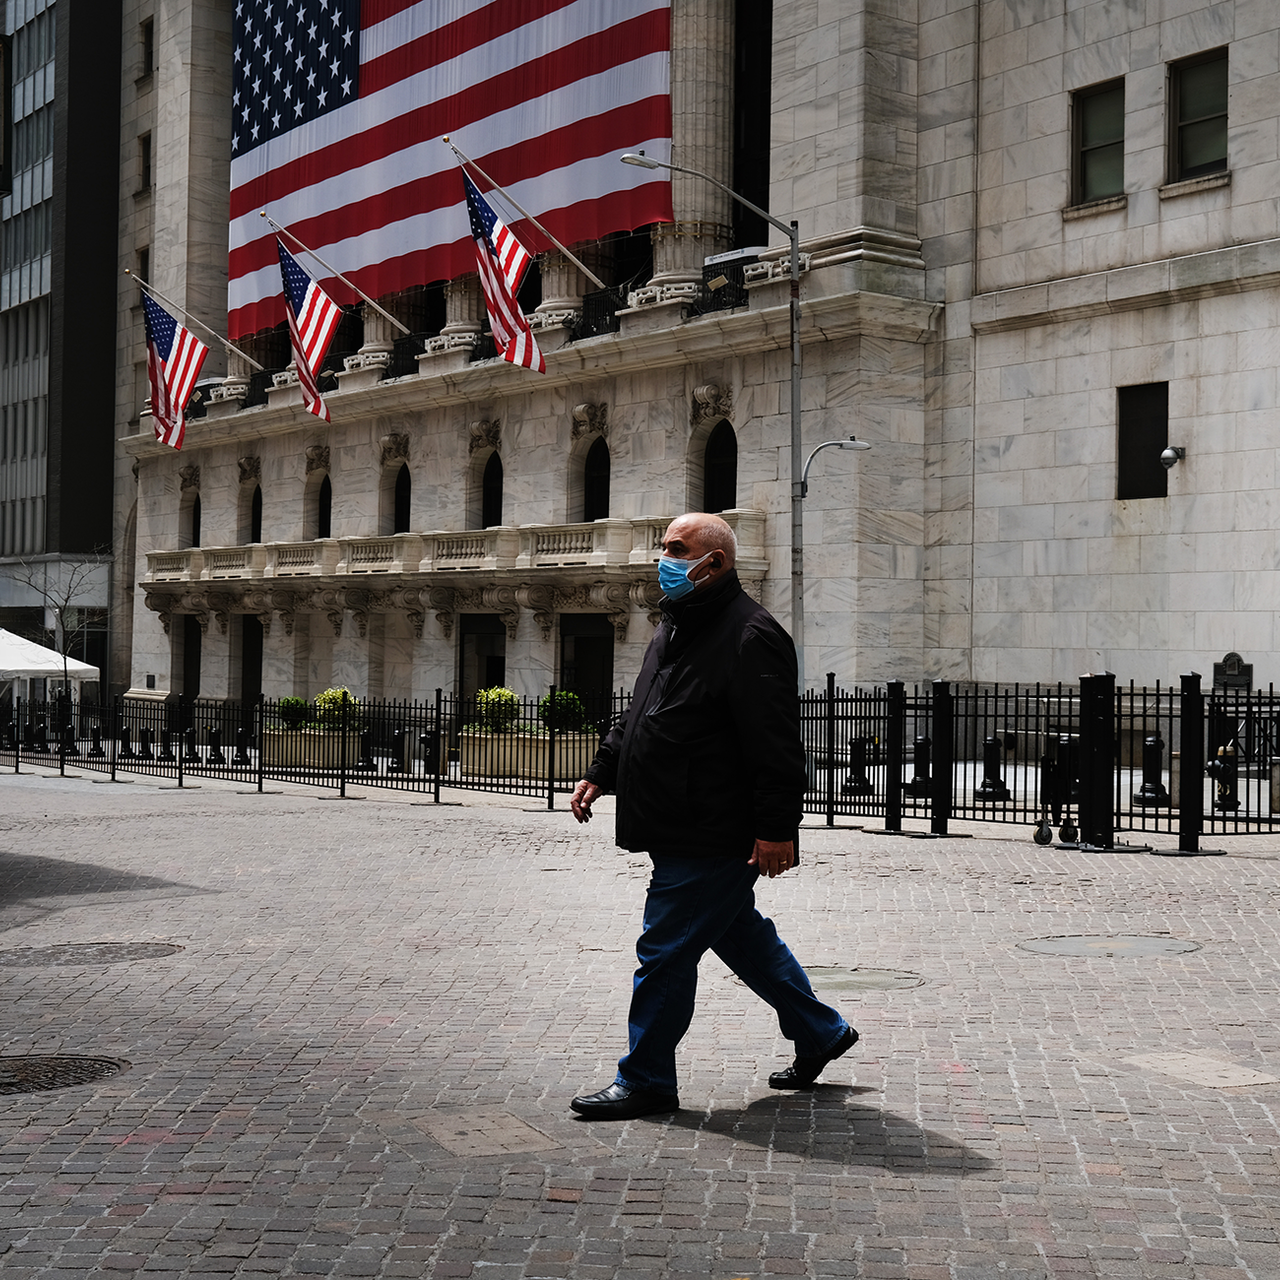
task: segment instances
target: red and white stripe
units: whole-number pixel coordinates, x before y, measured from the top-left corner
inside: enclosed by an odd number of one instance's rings
[[[153,343],[148,343],[148,370],[154,431],[157,440],[176,449],[181,449],[185,436],[185,408],[194,390],[208,348],[183,326],[178,325],[169,359],[163,360]]]
[[[476,240],[476,262],[496,345],[504,358],[512,363],[544,373],[546,369],[545,360],[526,320],[519,308],[515,295],[531,259],[527,252],[499,219],[494,226],[494,242],[497,258],[480,242]]]
[[[302,314],[296,317],[286,300],[286,310],[294,359],[306,409],[326,422],[331,421],[330,412],[318,389],[319,369],[334,333],[342,318],[342,310],[313,282],[308,289]]]
[[[234,338],[281,320],[273,238],[258,213],[263,207],[373,298],[471,270],[471,239],[450,150],[440,139],[453,134],[461,147],[566,244],[671,218],[670,175],[619,164],[621,152],[642,149],[659,159],[670,157],[670,0],[494,0],[477,8],[475,0],[364,0],[362,7],[360,98],[232,159],[229,332]],[[537,248],[551,248],[529,227],[522,237]]]

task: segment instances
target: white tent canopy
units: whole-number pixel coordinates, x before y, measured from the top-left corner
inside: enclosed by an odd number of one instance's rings
[[[0,680],[43,678],[61,680],[65,673],[70,680],[76,682],[98,680],[99,668],[70,657],[65,658],[55,650],[36,644],[4,629],[0,629]]]

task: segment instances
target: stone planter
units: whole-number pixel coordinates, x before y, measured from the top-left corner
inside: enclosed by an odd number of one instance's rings
[[[460,733],[460,765],[463,776],[547,778],[548,735],[517,732],[495,733],[479,730],[465,730]],[[594,732],[565,732],[556,734],[555,782],[578,781],[593,759],[599,740]]]
[[[342,761],[342,734],[338,730],[265,728],[262,732],[262,749],[264,769],[303,769],[337,771]],[[361,744],[359,731],[347,730],[346,735],[346,767],[352,770],[360,756]]]

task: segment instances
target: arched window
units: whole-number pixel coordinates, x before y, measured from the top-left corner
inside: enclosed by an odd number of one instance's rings
[[[260,485],[255,485],[250,499],[249,522],[247,542],[252,543],[262,543],[262,537],[263,499]]]
[[[703,510],[709,513],[717,513],[734,508],[737,504],[737,444],[735,432],[729,422],[721,420],[712,431],[707,440],[704,453],[703,484]]]
[[[407,464],[403,464],[398,470],[394,484],[394,499],[392,533],[408,533],[410,526],[411,475]]]
[[[326,473],[321,480],[317,494],[316,521],[316,529],[315,536],[318,540],[331,538],[332,497],[332,487],[329,475]]]
[[[603,437],[598,437],[593,443],[587,453],[584,464],[583,487],[583,521],[591,521],[608,517],[610,497],[610,456],[607,444]]]
[[[481,527],[486,528],[501,525],[503,520],[503,466],[499,454],[494,450],[485,465],[482,482]]]

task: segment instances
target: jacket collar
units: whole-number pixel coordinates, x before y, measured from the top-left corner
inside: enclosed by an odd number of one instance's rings
[[[660,607],[664,616],[673,626],[697,626],[714,615],[743,591],[737,571],[734,567],[729,570],[714,583],[705,589],[698,589],[678,601],[672,601],[664,597]]]

